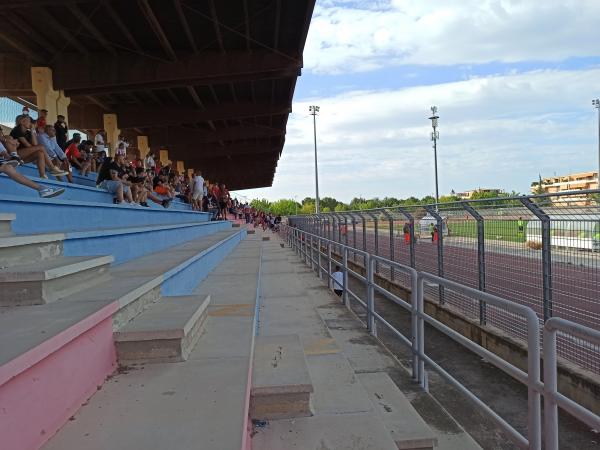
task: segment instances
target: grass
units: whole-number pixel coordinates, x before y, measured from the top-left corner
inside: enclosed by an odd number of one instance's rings
[[[486,240],[499,240],[522,243],[526,241],[526,237],[527,221],[523,221],[524,232],[519,234],[517,220],[485,220],[484,235]],[[474,221],[453,222],[449,222],[450,236],[468,237],[477,238],[477,223]]]

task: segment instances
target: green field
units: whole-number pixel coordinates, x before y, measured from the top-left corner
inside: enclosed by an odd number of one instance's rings
[[[518,232],[517,220],[485,220],[484,232],[485,238],[491,240],[500,240],[514,242],[526,242],[527,221],[523,221],[524,225],[524,231],[521,235]],[[477,223],[473,220],[459,222],[451,222],[448,224],[450,231],[450,236],[470,237],[477,238]]]

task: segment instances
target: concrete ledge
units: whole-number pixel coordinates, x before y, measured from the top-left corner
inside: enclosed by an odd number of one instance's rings
[[[433,432],[413,407],[410,402],[398,388],[385,372],[355,374],[367,392],[376,412],[380,415],[386,428],[390,433],[398,448],[402,450],[432,449],[437,446],[438,442]]]
[[[260,336],[256,338],[255,344],[251,396],[250,416],[254,419],[274,419],[310,416],[310,394],[314,391],[308,370],[304,353],[298,335],[283,335],[281,336]]]
[[[207,308],[210,302],[210,296],[183,296],[179,297],[168,297],[154,305],[120,330],[114,333],[118,358],[121,363],[173,362],[186,360],[196,343],[201,333],[201,329],[207,314]]]
[[[248,229],[247,232],[247,234],[255,234],[255,229]]]
[[[262,239],[262,241],[270,241],[270,237],[268,236],[263,236]]]

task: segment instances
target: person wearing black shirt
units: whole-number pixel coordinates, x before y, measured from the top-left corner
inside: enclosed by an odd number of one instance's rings
[[[57,121],[54,125],[56,132],[56,138],[57,142],[63,150],[66,150],[67,144],[66,146],[68,134],[68,126],[63,115],[58,115]]]
[[[20,159],[24,162],[35,162],[37,166],[40,178],[47,178],[45,172],[47,166],[53,176],[66,176],[68,172],[61,170],[54,166],[47,153],[43,145],[38,145],[37,138],[35,130],[31,128],[31,121],[28,115],[19,115],[16,120],[16,125],[11,131],[10,136],[18,141],[18,147],[16,152],[11,153],[11,157]]]

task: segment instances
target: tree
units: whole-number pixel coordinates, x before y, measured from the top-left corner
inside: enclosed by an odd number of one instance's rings
[[[271,204],[268,200],[264,199],[260,200],[259,199],[255,199],[253,200],[252,200],[250,205],[256,210],[264,212],[270,212]]]
[[[299,210],[300,212],[301,207],[298,203],[291,199],[282,199],[274,202],[270,205],[270,212],[276,215],[286,216],[295,215]]]
[[[335,199],[330,197],[324,197],[320,199],[320,207],[324,210],[325,207],[329,208],[330,211],[334,210],[338,203],[339,202]]]
[[[301,214],[314,214],[315,212],[315,203],[308,202],[304,202],[306,203],[303,203],[301,208],[299,212]]]
[[[331,208],[330,208],[326,206],[322,208],[321,211],[322,212],[331,212]]]
[[[341,202],[336,205],[335,210],[337,212],[349,211],[350,209],[350,207],[349,206]]]

